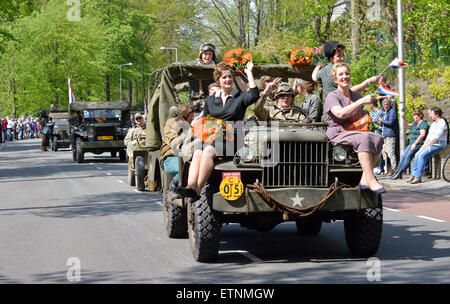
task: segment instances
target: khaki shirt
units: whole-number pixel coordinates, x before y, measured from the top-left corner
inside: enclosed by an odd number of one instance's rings
[[[300,108],[294,106],[288,110],[282,111],[282,109],[275,104],[271,104],[267,105],[266,102],[267,97],[263,94],[260,99],[253,105],[253,110],[258,120],[264,121],[268,121],[269,119],[284,120],[291,120],[302,121],[306,120],[306,116],[303,113]]]
[[[137,126],[129,129],[127,134],[125,138],[124,139],[124,143],[127,147],[127,152],[130,145],[130,149],[130,150],[134,150],[134,145],[131,143],[135,140],[137,140],[136,146],[141,147],[145,147],[145,139],[146,133],[145,126],[143,127]],[[132,144],[133,147],[131,147]]]
[[[162,140],[162,145],[160,151],[160,157],[163,162],[168,156],[177,156],[180,150],[187,132],[185,129],[191,129],[190,125],[183,119],[179,117],[174,117],[168,119],[165,124],[163,129]]]

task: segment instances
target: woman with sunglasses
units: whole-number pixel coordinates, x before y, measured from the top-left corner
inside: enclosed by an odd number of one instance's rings
[[[258,120],[267,121],[274,119],[281,120],[286,120],[303,121],[308,118],[305,113],[299,108],[293,106],[293,102],[295,94],[291,86],[287,83],[283,83],[279,84],[282,78],[276,78],[274,81],[267,85],[260,99],[253,105],[253,110]],[[267,96],[271,95],[274,89],[274,93],[275,103],[270,105],[266,105]]]
[[[380,153],[384,142],[382,136],[376,133],[371,132],[349,131],[345,130],[349,125],[357,121],[365,115],[363,106],[371,103],[374,96],[370,94],[362,98],[360,94],[350,90],[350,67],[346,64],[342,62],[334,64],[332,71],[333,80],[338,84],[338,89],[329,93],[325,102],[325,109],[328,126],[326,133],[327,137],[334,146],[341,144],[346,145],[350,145],[357,154],[363,171],[359,185],[361,189],[369,189],[377,194],[386,192],[383,186],[379,184],[373,173],[373,169]]]
[[[214,73],[214,78],[220,85],[220,90],[206,99],[203,111],[201,116],[210,116],[221,120],[226,123],[230,122],[233,123],[244,119],[245,112],[247,107],[257,101],[259,97],[259,91],[256,85],[253,74],[253,62],[248,62],[244,71],[247,76],[249,88],[249,92],[242,92],[233,88],[233,79],[232,68],[224,62],[219,63],[215,68]],[[188,182],[187,187],[178,187],[174,190],[183,197],[190,197],[195,200],[208,180],[214,168],[214,160],[216,156],[221,154],[222,151],[216,151],[215,142],[209,144],[205,143],[203,149],[195,149],[189,169]],[[236,150],[236,140],[227,143],[234,145],[234,150]],[[230,152],[223,147],[226,152]],[[235,151],[231,151],[233,156]],[[229,155],[224,153],[223,155]]]

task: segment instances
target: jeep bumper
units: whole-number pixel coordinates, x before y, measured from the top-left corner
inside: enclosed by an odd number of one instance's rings
[[[117,150],[124,149],[126,148],[123,140],[104,140],[106,141],[102,141],[82,142],[81,145],[82,149],[86,152],[92,151],[95,150],[103,150],[107,151],[112,150]]]
[[[322,199],[326,194],[328,189],[324,188],[299,188],[279,189],[266,189],[270,196],[286,206],[300,208],[306,208],[314,205]],[[273,212],[273,210],[257,192],[253,190],[249,190],[248,195],[249,204],[247,205],[244,192],[241,197],[234,201],[229,201],[223,198],[220,193],[213,194],[213,209],[217,211],[234,213],[259,212]],[[359,206],[358,199],[358,188],[344,188],[339,190],[333,195],[328,200],[319,210],[324,211],[357,210]],[[361,209],[377,207],[378,202],[376,194],[369,190],[361,190]]]

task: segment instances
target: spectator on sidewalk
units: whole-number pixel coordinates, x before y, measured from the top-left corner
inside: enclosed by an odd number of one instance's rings
[[[389,159],[391,166],[390,170],[386,170],[386,176],[392,176],[397,168],[397,161],[395,151],[396,143],[396,139],[398,132],[398,121],[397,116],[395,112],[392,108],[391,102],[390,98],[385,98],[382,103],[384,112],[383,117],[378,120],[382,127],[382,135],[384,139],[383,153],[383,157],[387,167],[388,158]]]
[[[409,181],[412,184],[422,183],[422,177],[425,167],[426,161],[440,150],[445,148],[448,143],[448,125],[446,121],[442,116],[443,112],[439,107],[432,107],[428,112],[429,117],[434,121],[430,126],[428,134],[424,143],[416,154],[414,158],[414,162]]]
[[[429,127],[427,122],[423,118],[424,116],[422,111],[418,110],[413,112],[413,120],[414,120],[412,124],[407,124],[405,119],[405,115],[404,111],[401,115],[402,120],[406,128],[411,128],[409,145],[406,147],[401,156],[397,171],[395,173],[390,179],[393,180],[398,179],[402,179],[402,175],[410,165],[411,160],[413,159],[415,155],[421,148],[426,137],[427,133]]]

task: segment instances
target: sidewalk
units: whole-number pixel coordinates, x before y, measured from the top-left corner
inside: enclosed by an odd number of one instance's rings
[[[426,178],[422,178],[422,183],[412,185],[406,182],[410,176],[405,174],[402,179],[395,180],[391,180],[383,175],[379,175],[381,176],[377,176],[379,183],[383,185],[387,190],[396,190],[421,193],[442,196],[450,199],[450,183],[442,179],[437,180],[425,177]]]

